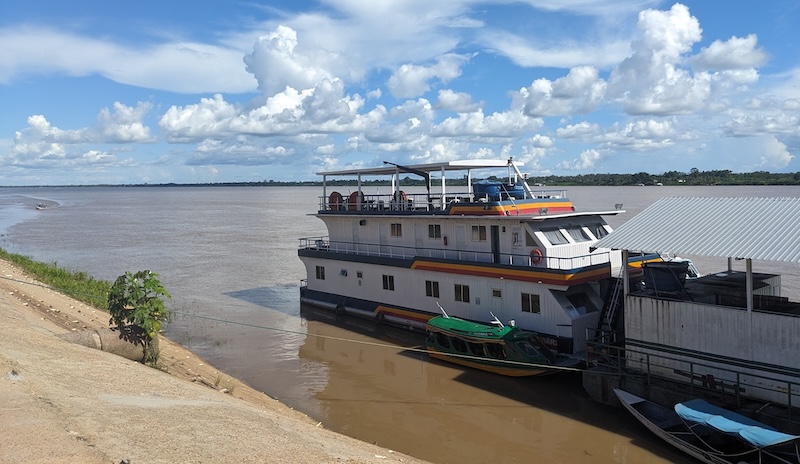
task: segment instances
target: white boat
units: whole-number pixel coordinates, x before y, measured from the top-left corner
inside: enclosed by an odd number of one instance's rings
[[[453,316],[479,322],[490,310],[503,320],[514,320],[519,328],[537,332],[548,348],[571,356],[585,351],[587,335],[601,326],[607,296],[622,266],[621,253],[607,249],[592,249],[593,244],[612,230],[602,216],[623,213],[621,205],[606,211],[585,212],[577,210],[562,189],[529,188],[517,164],[512,159],[455,161],[408,166],[385,162],[385,166],[318,173],[324,179],[317,217],[326,223],[328,236],[301,238],[298,254],[308,274],[301,287],[301,301],[342,313],[358,315],[423,330],[427,320],[438,314],[438,302]],[[409,193],[400,189],[400,175],[416,174],[424,178],[425,193]],[[366,176],[391,177],[383,193],[363,184]],[[332,179],[353,178],[355,187],[329,186]],[[472,178],[477,171],[500,175],[501,181]],[[446,185],[446,176],[455,171],[463,186]],[[630,266],[639,266],[648,259],[660,260],[659,255],[631,259]],[[432,177],[442,186],[439,192],[431,193]]]
[[[800,463],[800,452],[797,447],[800,436],[786,434],[762,423],[728,410],[715,406],[700,399],[696,399],[676,404],[673,410],[620,389],[615,389],[614,393],[628,411],[652,432],[673,446],[703,462],[711,464],[786,463]]]

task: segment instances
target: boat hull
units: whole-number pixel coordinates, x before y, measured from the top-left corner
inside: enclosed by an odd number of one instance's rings
[[[492,373],[506,376],[517,377],[535,376],[551,374],[558,372],[556,369],[525,366],[520,363],[502,363],[481,359],[473,359],[461,357],[455,354],[436,350],[435,348],[427,347],[428,355],[432,358],[451,363]]]
[[[624,408],[653,433],[671,445],[702,462],[710,464],[787,463],[799,463],[800,459],[796,454],[784,453],[779,457],[777,453],[746,445],[731,437],[700,424],[693,424],[691,428],[673,409],[667,408],[620,389],[614,389],[615,394]]]

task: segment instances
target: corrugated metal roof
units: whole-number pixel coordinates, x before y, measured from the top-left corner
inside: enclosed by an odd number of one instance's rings
[[[594,247],[727,258],[732,257],[800,263],[800,198],[792,197],[753,198],[693,197],[667,197],[658,201],[597,242]]]

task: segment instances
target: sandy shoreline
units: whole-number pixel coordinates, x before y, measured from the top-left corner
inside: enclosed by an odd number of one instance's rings
[[[57,336],[67,332],[108,327],[108,314],[42,286],[6,261],[0,260],[0,414],[0,430],[4,431],[0,449],[0,463],[78,462],[95,463],[263,462],[280,463],[417,463],[424,462],[331,431],[306,416],[220,372],[184,348],[165,338],[161,339],[160,371],[108,353],[63,341]]]

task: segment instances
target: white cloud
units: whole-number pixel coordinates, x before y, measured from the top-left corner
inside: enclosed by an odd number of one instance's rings
[[[701,70],[746,70],[764,65],[769,57],[763,50],[757,48],[757,38],[754,33],[744,38],[733,37],[727,41],[716,40],[708,47],[702,49],[691,61],[694,67]]]
[[[469,137],[474,136],[494,138],[500,138],[517,137],[529,131],[535,130],[541,127],[543,123],[541,119],[529,117],[517,111],[496,112],[486,117],[481,110],[470,113],[463,113],[446,119],[432,129],[431,135],[437,137]]]
[[[584,121],[577,124],[565,126],[567,127],[558,128],[556,132],[559,137],[566,138],[583,138],[592,136],[597,134],[600,132],[600,128],[598,124],[591,123]]]
[[[713,169],[730,169],[736,172],[749,172],[766,170],[771,171],[786,169],[795,157],[785,143],[779,141],[776,136],[767,135],[740,138],[724,137],[710,141],[708,152],[718,156],[724,154],[713,164],[725,166],[723,167],[716,167]]]
[[[300,91],[289,88],[267,99],[264,105],[249,109],[227,102],[222,95],[217,94],[212,98],[204,98],[197,104],[170,107],[161,118],[159,125],[169,139],[175,142],[185,142],[242,134],[269,136],[299,136],[306,134],[338,133],[366,131],[379,124],[385,115],[383,108],[379,107],[363,114],[359,113],[365,101],[358,95],[351,96],[344,95],[344,84],[338,79],[330,80],[324,79],[313,88]]]
[[[765,137],[761,138],[763,142],[758,153],[759,159],[758,165],[764,169],[782,169],[788,166],[791,161],[794,157],[788,150],[786,145],[780,142],[774,137]]]
[[[113,112],[106,108],[102,109],[98,117],[98,130],[102,141],[107,142],[134,143],[132,142],[153,142],[155,138],[151,135],[150,130],[143,122],[144,116],[151,110],[152,106],[150,103],[139,102],[136,107],[129,107],[118,102],[114,102]]]
[[[690,51],[693,45],[701,39],[701,31],[698,20],[689,14],[688,8],[680,4],[675,4],[669,11],[645,10],[639,14],[638,26],[642,33],[641,38],[633,42],[633,54],[627,58],[612,72],[608,85],[608,95],[621,101],[625,110],[632,114],[667,114],[686,113],[700,110],[709,98],[711,77],[706,73],[699,73],[693,77],[687,70],[678,67],[684,54]]]
[[[294,150],[280,145],[276,146],[266,146],[260,141],[247,138],[238,138],[222,140],[205,140],[198,145],[195,153],[186,160],[186,164],[190,166],[225,165],[256,166],[284,162],[286,158],[294,156]]]
[[[129,107],[116,101],[112,111],[107,108],[102,109],[97,118],[97,127],[72,130],[61,129],[52,125],[43,115],[32,115],[28,119],[26,128],[15,133],[12,150],[18,155],[33,156],[40,155],[47,158],[68,156],[65,145],[75,145],[91,143],[147,143],[155,141],[148,128],[143,122],[144,116],[151,110],[151,104],[139,102],[136,107]]]
[[[596,150],[590,149],[582,152],[578,159],[574,159],[571,161],[565,161],[558,163],[557,168],[559,169],[577,171],[593,169],[601,159],[601,154]]]
[[[567,68],[588,65],[600,68],[608,68],[622,61],[630,52],[630,42],[623,40],[617,40],[600,43],[576,43],[569,40],[560,41],[546,49],[539,43],[529,38],[519,36],[503,31],[487,31],[481,34],[482,40],[490,50],[506,57],[519,66],[528,68],[539,67],[550,67]]]
[[[99,75],[120,83],[141,87],[164,90],[180,93],[194,93],[214,91],[237,92],[247,92],[255,90],[255,83],[245,70],[241,60],[244,51],[219,45],[180,41],[167,42],[148,47],[131,47],[101,38],[95,38],[73,32],[65,32],[48,26],[20,26],[0,30],[0,83],[6,84],[26,75],[59,74],[70,76],[84,76]]]
[[[330,71],[325,67],[325,53],[303,53],[298,46],[298,39],[296,31],[286,26],[278,26],[275,31],[259,37],[253,48],[253,52],[243,58],[247,71],[253,74],[258,82],[258,89],[267,96],[271,96],[286,89],[287,87],[300,90],[311,88],[323,79],[330,79],[334,77]]]
[[[239,116],[239,110],[236,106],[225,101],[221,94],[217,94],[210,98],[203,98],[199,103],[180,107],[172,106],[163,114],[159,122],[161,129],[166,132],[168,138],[175,141],[188,140],[229,133],[227,127],[230,119]]]
[[[555,145],[555,141],[551,137],[545,136],[537,134],[528,140],[531,146],[539,148],[553,148]]]
[[[461,113],[474,112],[482,107],[482,102],[473,102],[470,94],[463,92],[458,92],[448,89],[443,89],[438,92],[438,99],[436,107],[440,109]]]
[[[666,148],[675,145],[677,134],[670,120],[640,120],[625,124],[615,124],[603,134],[595,138],[596,143],[600,144],[607,148],[612,148],[618,150],[646,151]]]
[[[429,80],[436,79],[443,83],[447,83],[453,79],[461,75],[461,67],[469,60],[468,56],[452,54],[446,54],[438,59],[435,65],[427,66],[405,64],[399,67],[389,79],[387,85],[391,93],[398,98],[411,98],[420,96],[430,90]]]
[[[759,106],[752,110],[738,109],[730,112],[730,119],[721,125],[726,135],[738,137],[747,136],[755,136],[763,134],[783,134],[792,135],[800,137],[800,114],[785,111],[781,108]]]
[[[567,76],[552,81],[543,78],[535,80],[530,86],[512,94],[513,107],[521,108],[524,113],[532,117],[565,115],[569,114],[590,112],[602,102],[605,88],[605,82],[599,78],[598,72],[594,67],[582,66],[571,69]]]
[[[63,130],[53,126],[50,123],[43,115],[34,115],[29,117],[27,121],[28,127],[21,131],[16,131],[15,142],[22,143],[33,141],[38,142],[40,141],[62,143],[81,143],[89,141],[92,139],[89,129],[69,130]]]

